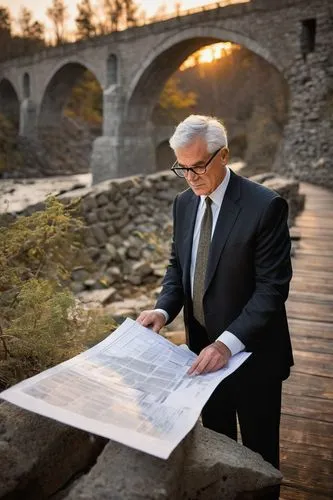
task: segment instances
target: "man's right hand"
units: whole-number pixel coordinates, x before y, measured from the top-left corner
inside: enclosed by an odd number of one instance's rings
[[[136,320],[139,323],[143,326],[150,328],[157,333],[159,332],[161,328],[165,325],[166,321],[164,314],[158,311],[154,310],[145,310],[140,313],[140,314]]]

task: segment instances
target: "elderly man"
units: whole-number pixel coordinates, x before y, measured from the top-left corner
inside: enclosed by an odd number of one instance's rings
[[[288,377],[293,360],[285,308],[292,273],[290,257],[290,238],[287,223],[288,207],[286,201],[273,191],[234,173],[227,167],[228,155],[227,138],[224,126],[213,117],[192,115],[178,125],[170,141],[177,159],[171,170],[180,177],[185,177],[190,188],[175,197],[173,209],[174,233],[170,260],[163,283],[163,287],[154,310],[143,311],[138,318],[139,322],[157,332],[168,322],[172,322],[184,305],[184,317],[188,347],[199,355],[188,373],[197,375],[221,369],[233,355],[243,350],[253,352],[247,361],[235,372],[219,385],[203,409],[202,420],[205,426],[237,440],[237,415],[243,444],[258,452],[275,467],[279,467],[279,433],[282,381]]]

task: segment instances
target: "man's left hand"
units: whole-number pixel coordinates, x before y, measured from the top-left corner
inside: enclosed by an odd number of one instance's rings
[[[226,365],[228,361],[231,356],[231,352],[229,348],[223,343],[219,341],[216,341],[205,348],[201,351],[198,357],[192,365],[188,371],[188,375],[192,374],[196,375],[213,372],[218,370],[222,368]]]

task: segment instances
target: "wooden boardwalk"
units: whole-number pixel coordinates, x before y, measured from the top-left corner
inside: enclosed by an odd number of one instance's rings
[[[281,470],[284,477],[280,500],[333,500],[333,192],[307,184],[302,184],[301,189],[306,195],[305,209],[296,220],[295,227],[301,239],[296,244],[296,252],[293,262],[294,275],[287,307],[294,351],[295,363],[290,378],[284,383],[281,431]]]
[[[295,244],[296,252],[293,258],[293,276],[287,308],[294,352],[295,363],[290,378],[284,383],[281,428],[281,470],[284,477],[281,490],[280,500],[333,500],[333,192],[308,184],[301,184],[301,190],[306,196],[305,208],[296,220],[293,231],[299,234],[300,240]],[[168,338],[177,344],[185,342],[181,318],[175,329],[171,323]]]

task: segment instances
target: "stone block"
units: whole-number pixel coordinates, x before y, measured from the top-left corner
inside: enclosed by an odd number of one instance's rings
[[[98,207],[101,207],[107,205],[109,202],[108,193],[106,192],[102,192],[96,196],[96,202]]]
[[[92,436],[87,433],[36,414],[22,409],[3,401],[0,405],[0,498],[23,498],[27,500],[44,500],[60,488],[75,474],[93,463],[105,444],[106,440]]]
[[[102,225],[96,224],[91,227],[91,230],[95,239],[98,243],[100,245],[101,245],[105,244],[108,239],[108,238],[104,230],[104,228]]]
[[[89,303],[99,303],[103,305],[104,305],[110,302],[116,293],[116,292],[115,288],[109,287],[111,288],[104,289],[85,291],[82,292],[78,294],[78,299],[79,297],[80,301],[86,304]]]
[[[198,423],[193,431],[180,443],[167,460],[162,460],[112,441],[107,444],[95,465],[88,474],[80,479],[65,500],[102,500],[106,499],[137,500],[143,498],[149,500],[161,500],[165,499],[180,500],[210,500],[215,499],[234,500],[240,492],[256,492],[280,483],[282,477],[279,471],[263,460],[260,455],[224,436],[204,428]]]
[[[179,489],[184,459],[184,449],[181,445],[172,454],[168,460],[163,460],[129,448],[116,442],[110,441],[101,454],[95,466],[88,475],[82,478],[66,498],[66,500],[104,500],[108,499],[119,500],[167,500],[171,499],[176,500],[181,498]]]
[[[228,437],[205,428],[198,423],[192,432],[187,437],[185,441],[187,449],[183,480],[183,499],[207,500],[216,499],[231,500],[235,499],[237,494],[244,492],[256,492],[281,483],[282,476],[280,472],[264,460],[260,455],[237,443]]]

